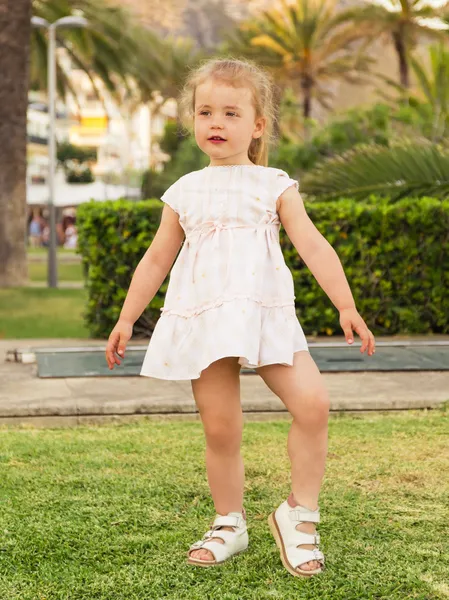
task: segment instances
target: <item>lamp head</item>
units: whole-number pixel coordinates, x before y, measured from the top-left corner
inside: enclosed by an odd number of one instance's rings
[[[35,16],[34,15],[31,19],[31,24],[33,28],[47,28],[51,25],[50,24],[47,20],[41,17]]]
[[[81,16],[72,15],[72,16],[63,17],[57,20],[54,24],[55,27],[60,27],[79,28],[88,27],[89,23],[87,19]]]

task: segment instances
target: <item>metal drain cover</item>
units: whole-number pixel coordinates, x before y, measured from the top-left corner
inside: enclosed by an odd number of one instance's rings
[[[378,371],[431,371],[449,370],[449,343],[437,342],[430,344],[419,342],[402,344],[394,342],[377,342],[376,352],[372,357],[360,353],[360,344],[351,347],[344,343],[309,343],[309,349],[321,372]],[[35,350],[38,368],[38,376],[42,378],[139,376],[147,345],[127,349],[125,361],[120,365],[109,371],[104,356],[104,348],[94,347],[58,349],[53,348]],[[253,372],[247,369],[242,372]]]

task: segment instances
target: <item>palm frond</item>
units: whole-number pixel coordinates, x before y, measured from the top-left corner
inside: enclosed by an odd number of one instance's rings
[[[411,56],[410,63],[412,67],[421,89],[428,102],[432,103],[434,95],[431,82],[422,64],[415,58]]]
[[[151,53],[154,47],[155,34],[144,30],[130,11],[117,3],[112,3],[105,0],[32,0],[33,14],[44,18],[51,22],[68,15],[80,13],[87,19],[90,25],[88,29],[69,29],[57,32],[59,43],[65,47],[77,66],[85,71],[92,79],[96,77],[101,79],[106,89],[116,97],[123,86],[131,95],[130,80],[137,82],[137,87],[142,86],[143,92],[147,95],[157,88],[162,75],[156,73],[153,67],[154,61]],[[38,30],[33,30],[31,63],[32,83],[36,83],[42,88],[46,88],[46,63],[43,59],[47,44],[46,37]],[[59,93],[64,96],[69,86],[63,76],[59,84]]]
[[[347,197],[362,199],[374,194],[388,196],[394,201],[406,196],[430,195],[440,198],[449,197],[449,148],[430,143],[428,140],[412,141],[405,140],[388,147],[373,145],[360,146],[340,156],[324,161],[302,179],[302,191],[323,200]]]

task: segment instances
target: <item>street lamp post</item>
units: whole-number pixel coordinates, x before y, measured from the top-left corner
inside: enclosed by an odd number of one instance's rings
[[[49,125],[48,147],[49,159],[49,174],[48,178],[49,188],[49,197],[48,202],[50,223],[49,224],[50,233],[48,255],[48,270],[47,275],[48,287],[57,288],[57,255],[56,251],[57,247],[56,230],[56,213],[54,200],[55,196],[56,143],[55,131],[56,113],[55,101],[56,97],[56,29],[59,27],[76,28],[88,26],[88,22],[84,17],[78,16],[71,16],[63,17],[50,24],[46,19],[39,17],[33,16],[31,22],[33,27],[47,28],[48,32],[48,52],[47,56],[48,82],[47,89],[48,99]]]

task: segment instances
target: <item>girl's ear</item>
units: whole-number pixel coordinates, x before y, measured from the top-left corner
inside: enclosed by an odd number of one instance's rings
[[[266,124],[266,118],[264,117],[258,117],[260,118],[256,119],[253,133],[253,138],[258,138],[262,136],[264,132]]]

